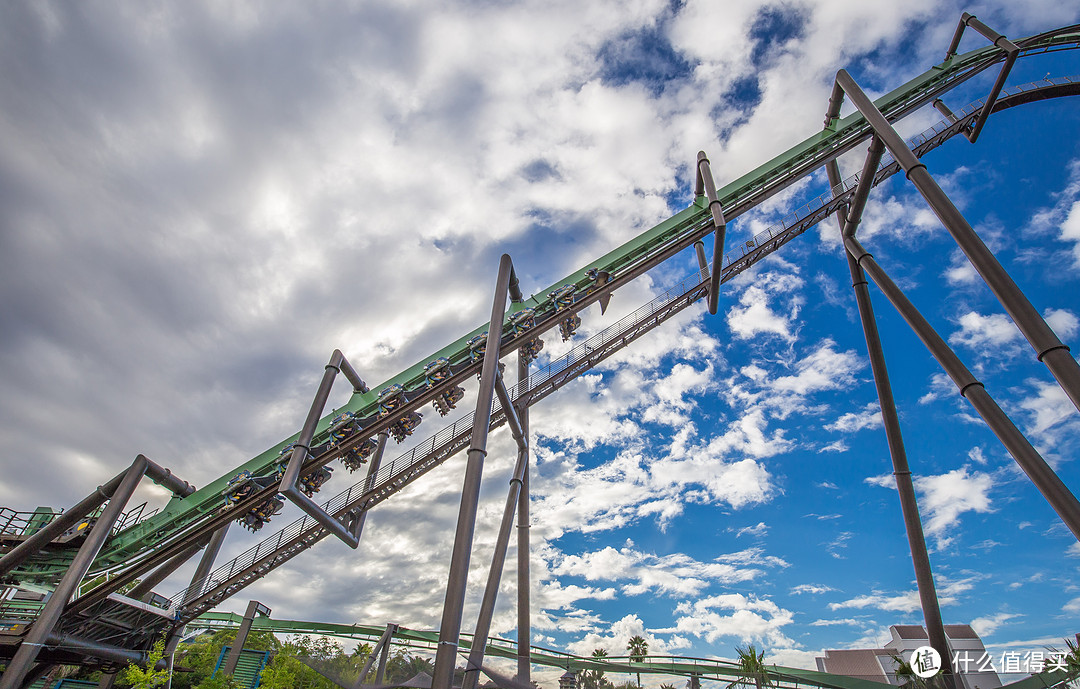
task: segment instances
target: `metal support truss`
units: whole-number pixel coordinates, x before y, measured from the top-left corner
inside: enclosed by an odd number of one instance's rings
[[[1006,414],[929,323],[877,263],[855,237],[845,236],[844,243],[847,250],[881,290],[957,386],[962,396],[968,400],[1076,538],[1080,541],[1080,503]]]
[[[1020,48],[1003,35],[992,30],[973,15],[965,12],[959,22],[944,60],[948,61],[954,57],[965,29],[969,26],[988,39],[997,47],[1005,51],[1005,61],[983,106],[971,129],[965,135],[971,143],[975,143],[1000,94],[1006,79],[1020,53]]]
[[[511,532],[525,475],[528,470],[529,447],[516,412],[499,378],[500,401],[507,412],[507,418],[518,444],[518,455],[511,479],[483,597],[470,651],[468,664],[460,689],[476,689],[479,673],[483,664],[486,646]]]
[[[1035,350],[1039,360],[1043,362],[1076,407],[1080,411],[1080,365],[1008,274],[927,170],[925,165],[914,155],[878,108],[845,70],[840,70],[837,75],[826,118],[826,123],[837,117],[846,93],[890,152],[972,264]]]
[[[384,454],[388,439],[388,433],[384,431],[378,434],[377,447],[369,462],[368,470],[365,476],[365,482],[369,490],[372,488]],[[365,505],[357,508],[352,515],[353,523],[352,531],[358,540],[362,535],[368,512]]]
[[[951,658],[951,653],[943,626],[938,599],[900,425],[880,337],[864,271],[853,257],[845,251],[878,398],[898,492],[922,610],[930,644],[942,658]],[[842,208],[836,215],[842,237],[855,236],[864,206],[884,149],[880,139],[875,137],[871,143],[855,195],[846,214]],[[834,190],[843,184],[837,162],[833,160],[827,164],[826,169],[830,185]],[[951,675],[951,667],[946,663],[943,667],[943,675]]]
[[[516,680],[529,686],[531,679],[530,647],[531,643],[530,558],[530,508],[529,451],[528,445],[529,431],[529,411],[527,406],[523,405],[518,409],[523,434],[526,440],[526,448],[522,451],[525,456],[525,470],[522,475],[521,488],[518,497],[517,520],[517,574],[518,578],[517,605],[518,626],[517,633],[517,671]],[[518,377],[519,385],[528,385],[529,371],[528,360],[519,349],[518,358]]]
[[[299,485],[300,475],[319,421],[324,409],[336,375],[341,371],[353,385],[355,394],[368,392],[368,386],[361,380],[339,349],[335,350],[325,368],[323,377],[299,437],[295,443],[288,464],[280,481],[281,493],[320,523],[351,548],[355,549],[359,544],[362,522],[355,518],[347,525],[327,512],[316,502],[303,493]]]
[[[130,468],[115,476],[81,501],[69,509],[14,548],[0,559],[0,578],[17,567],[39,551],[46,545],[80,522],[113,496],[123,480],[131,472]],[[145,474],[155,482],[169,490],[178,497],[185,497],[196,491],[193,486],[171,474],[169,470],[159,465],[140,454],[131,466],[138,464],[144,467]]]
[[[451,689],[463,608],[481,482],[494,396],[499,382],[498,368],[503,327],[508,293],[516,302],[522,299],[510,256],[503,253],[500,263],[483,362],[462,494],[440,629],[440,641],[436,654],[432,689]]]
[[[190,485],[176,478],[169,472],[140,454],[126,471],[118,475],[119,479],[109,492],[103,489],[79,503],[71,512],[85,511],[82,515],[70,519],[72,524],[108,499],[108,503],[78,551],[73,561],[57,585],[43,609],[25,636],[0,680],[0,689],[17,689],[34,664],[41,650],[48,642],[65,607],[90,567],[143,476],[148,475],[178,495],[187,495],[194,490]],[[26,547],[21,557],[25,558],[68,528],[55,528],[48,534],[35,542],[35,537],[50,529],[46,527],[18,547]],[[17,555],[17,548],[4,557],[5,561]]]
[[[722,272],[726,224],[721,203],[718,198],[714,180],[711,170],[709,161],[704,151],[699,151],[697,158],[697,169],[695,189],[695,196],[705,195],[708,200],[708,206],[711,216],[714,229],[714,245],[713,260],[709,285],[708,308],[710,315],[716,315],[718,308],[718,298]],[[699,262],[704,254],[699,250]]]
[[[375,683],[377,685],[382,684],[390,643],[394,634],[398,628],[397,624],[390,623],[386,625],[384,632],[375,645],[371,650],[355,684],[353,685],[353,689],[361,689],[364,685],[364,681],[369,673],[377,655],[381,658],[378,668]]]
[[[250,600],[246,609],[243,620],[232,645],[230,652],[222,669],[223,673],[229,675],[234,674],[252,626],[255,616],[259,614],[270,617],[271,610],[266,606],[255,600]]]

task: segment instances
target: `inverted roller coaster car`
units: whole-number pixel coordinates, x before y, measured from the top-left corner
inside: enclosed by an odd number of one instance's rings
[[[351,472],[357,471],[361,465],[365,464],[378,447],[378,443],[374,438],[370,438],[358,446],[344,451],[340,458],[343,465]]]
[[[414,412],[409,412],[394,423],[389,429],[391,436],[399,443],[403,441],[407,436],[411,435],[416,428],[420,425],[422,418],[421,414]]]
[[[329,448],[335,448],[350,437],[355,433],[360,430],[357,415],[347,411],[339,414],[332,420],[330,427],[328,431],[329,437]]]
[[[519,351],[522,353],[525,363],[530,363],[536,359],[543,348],[544,344],[542,340],[538,338],[533,339],[525,342],[521,347]]]
[[[449,411],[455,408],[457,403],[464,397],[464,389],[459,386],[455,386],[437,396],[433,401],[434,406],[441,416],[447,415]]]
[[[322,486],[332,476],[332,468],[323,466],[299,478],[299,485],[302,491],[309,497],[320,490]]]
[[[404,387],[399,384],[393,384],[380,391],[377,401],[379,408],[379,415],[384,416],[391,413],[403,403]]]
[[[247,512],[237,520],[240,523],[247,529],[253,532],[257,531],[270,520],[271,517],[281,511],[284,507],[284,500],[279,496],[273,496]]]
[[[444,380],[449,377],[451,373],[449,360],[444,357],[440,357],[429,363],[424,368],[425,384],[430,387]]]
[[[483,357],[486,350],[486,343],[488,335],[487,331],[475,336],[468,341],[468,345],[471,361],[478,361]]]

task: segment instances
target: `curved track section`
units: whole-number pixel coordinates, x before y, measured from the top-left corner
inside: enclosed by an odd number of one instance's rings
[[[532,664],[574,671],[593,670],[614,673],[660,674],[733,683],[742,680],[744,676],[737,663],[721,659],[673,656],[647,656],[640,662],[625,656],[610,656],[603,659],[579,656],[532,645],[530,655]],[[261,616],[254,619],[251,629],[287,634],[313,634],[367,642],[377,642],[385,631],[383,627],[355,624],[351,625],[275,619]],[[797,689],[811,687],[822,689],[882,689],[891,685],[863,679],[771,664],[767,669],[773,686],[779,689]],[[438,632],[418,630],[398,626],[393,634],[391,643],[421,652],[433,652],[438,642]],[[1063,671],[1049,671],[1003,686],[1012,689],[1049,689],[1065,685],[1068,676]],[[243,617],[234,613],[209,613],[191,622],[188,628],[212,630],[239,627]],[[498,638],[488,638],[485,655],[511,660],[517,657],[517,645],[514,641]],[[463,652],[472,646],[472,636],[463,632],[460,644]]]

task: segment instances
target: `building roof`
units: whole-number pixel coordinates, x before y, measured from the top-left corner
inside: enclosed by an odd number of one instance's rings
[[[885,680],[886,676],[876,657],[880,656],[888,656],[890,651],[883,649],[855,649],[851,650],[827,650],[824,659],[824,671],[833,674],[837,674],[860,678]]]
[[[945,632],[948,637],[954,639],[979,639],[979,637],[970,625],[962,624],[958,624],[956,625],[944,625]]]
[[[928,638],[927,633],[923,627],[918,625],[895,625],[891,628],[895,630],[900,639],[924,639]],[[960,626],[958,625],[948,625],[951,626]]]

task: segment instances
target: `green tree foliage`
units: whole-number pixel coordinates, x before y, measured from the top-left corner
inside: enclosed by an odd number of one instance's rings
[[[740,674],[740,678],[728,685],[728,689],[732,689],[742,686],[748,686],[752,683],[757,689],[773,686],[773,679],[769,676],[764,659],[764,651],[757,651],[751,643],[746,648],[736,647],[737,659]]]
[[[173,689],[224,689],[230,685],[220,683],[231,681],[231,678],[222,678],[220,673],[211,680],[212,675],[220,657],[222,647],[232,645],[236,635],[236,629],[224,629],[211,634],[205,634],[188,643],[182,644],[176,652],[172,685]],[[245,644],[245,648],[275,652],[280,649],[281,644],[272,633],[263,631],[251,631]]]
[[[613,684],[605,676],[605,672],[601,669],[583,670],[578,673],[578,687],[581,689],[614,689]],[[592,653],[592,657],[597,659],[602,660],[608,657],[607,651],[602,648],[595,648]]]
[[[629,641],[627,647],[627,651],[631,661],[638,662],[643,662],[648,653],[648,645],[646,640],[638,635],[634,635]],[[641,687],[640,671],[636,673],[637,681],[637,687]]]
[[[149,653],[145,668],[134,664],[129,665],[119,674],[119,679],[133,689],[152,689],[163,686],[167,682],[169,674],[167,669],[156,669],[157,664],[162,658],[164,654],[165,639],[161,638],[156,641]]]

